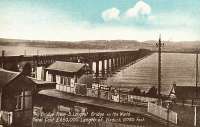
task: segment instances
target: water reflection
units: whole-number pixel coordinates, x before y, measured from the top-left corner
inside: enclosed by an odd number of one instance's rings
[[[107,84],[110,85],[118,87],[128,87],[128,88],[136,86],[145,91],[148,91],[149,88],[153,86],[157,86],[157,76],[158,70],[157,68],[158,64],[157,57],[158,59],[157,53],[155,53],[128,67],[123,69],[119,72],[108,78],[106,81]],[[192,86],[190,85],[195,85],[195,54],[191,54],[171,53],[162,53],[162,87],[161,89],[162,93],[167,93],[171,87],[171,86],[174,81],[178,85],[187,85]]]

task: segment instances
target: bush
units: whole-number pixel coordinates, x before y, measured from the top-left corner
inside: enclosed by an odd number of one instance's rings
[[[141,90],[137,87],[135,87],[131,92],[130,90],[130,94],[133,95],[141,95]]]
[[[153,97],[157,97],[157,89],[154,85],[153,87],[151,87],[147,93],[148,96]]]

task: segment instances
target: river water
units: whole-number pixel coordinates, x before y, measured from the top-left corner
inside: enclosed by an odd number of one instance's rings
[[[145,91],[147,91],[150,87],[155,86],[157,87],[158,81],[158,55],[159,54],[155,53],[151,55],[128,67],[113,75],[113,77],[109,77],[106,82],[110,85],[120,87],[136,87],[136,86]],[[195,66],[195,61],[196,57],[195,54],[172,53],[162,53],[162,63],[161,67],[162,67],[161,71],[162,75],[162,81],[161,92],[165,94],[167,94],[171,88],[173,83],[175,83],[178,85],[189,85],[187,86],[195,85]]]
[[[17,46],[0,46],[0,51],[5,50],[5,55],[8,56],[26,55],[38,55],[55,54],[65,54],[82,53],[91,53],[96,52],[113,51],[118,51],[116,50],[111,50],[95,49],[78,49],[62,48],[63,47],[59,48],[53,48],[37,47],[33,47],[21,45]],[[1,57],[1,53],[0,55]]]
[[[136,86],[143,90],[147,91],[150,87],[155,86],[157,87],[157,76],[158,68],[157,70],[158,62],[158,57],[157,53],[155,53],[147,57],[132,65],[122,69],[107,79],[106,82],[108,85],[132,88],[136,87]],[[170,89],[171,88],[173,83],[176,83],[178,85],[195,85],[195,54],[173,53],[162,53],[162,81],[161,92],[163,93],[167,93]],[[102,50],[77,49],[55,48],[28,47],[26,46],[21,45],[23,46],[0,46],[0,50],[4,50],[6,51],[5,55],[34,55],[39,54],[37,55],[52,54],[59,54],[80,53],[86,53],[104,51],[109,51],[107,50]],[[100,64],[100,71],[101,69],[101,62]]]

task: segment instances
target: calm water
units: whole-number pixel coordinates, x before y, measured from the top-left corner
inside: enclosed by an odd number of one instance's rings
[[[5,53],[6,57],[7,56],[26,55],[37,55],[54,54],[63,54],[80,53],[85,53],[100,52],[109,51],[114,51],[112,50],[93,49],[77,49],[61,48],[52,48],[36,47],[30,47],[22,45],[18,45],[20,46],[0,46],[0,53],[3,50],[7,51]],[[115,51],[117,51],[116,49]],[[1,53],[0,55],[1,57]]]
[[[136,86],[146,91],[151,87],[153,86],[157,86],[157,70],[158,72],[157,65],[158,64],[157,57],[157,53],[155,53],[136,63],[120,71],[113,75],[113,77],[109,77],[106,82],[110,85],[114,86],[129,87],[134,87]],[[170,53],[162,53],[162,92],[165,93],[172,87],[173,82],[174,82],[178,85],[195,85],[195,54]],[[24,45],[20,46],[0,46],[0,51],[2,50],[6,50],[6,55],[35,55],[38,53],[39,55],[46,54],[61,54],[66,53],[64,54],[73,53],[81,53],[85,52],[86,53],[100,51],[106,51],[104,50],[97,50],[81,49],[51,48],[30,47],[22,46]],[[101,69],[101,62],[100,64],[100,71]]]
[[[113,86],[129,87],[133,87],[137,86],[143,90],[147,91],[150,87],[155,86],[157,87],[157,82],[158,82],[157,78],[158,68],[157,70],[158,62],[158,57],[157,53],[155,53],[136,63],[122,70],[109,79],[108,77],[107,83]],[[174,82],[178,85],[195,85],[195,58],[196,58],[194,54],[190,54],[172,53],[163,53],[162,56],[162,93],[167,93],[172,86]]]

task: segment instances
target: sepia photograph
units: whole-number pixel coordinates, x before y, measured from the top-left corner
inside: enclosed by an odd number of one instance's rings
[[[200,75],[199,71],[200,36],[200,0],[0,0],[0,110],[0,127],[200,127]]]

